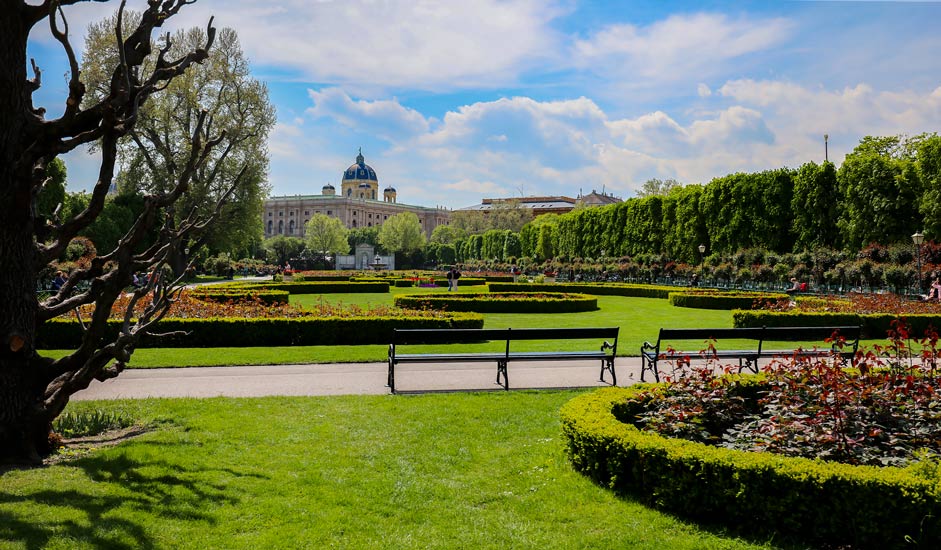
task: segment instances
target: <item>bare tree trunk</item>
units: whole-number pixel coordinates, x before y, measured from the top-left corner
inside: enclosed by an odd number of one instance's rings
[[[30,166],[23,166],[21,146],[26,124],[24,114],[30,110],[24,61],[27,29],[16,9],[3,8],[0,12],[0,128],[0,271],[3,275],[0,279],[0,448],[16,449],[15,456],[21,459],[36,460],[45,447],[47,431],[43,426],[41,401],[45,384],[42,378],[42,368],[35,359],[34,346],[38,305],[35,286],[37,270],[37,261],[33,237],[34,211],[32,206]]]

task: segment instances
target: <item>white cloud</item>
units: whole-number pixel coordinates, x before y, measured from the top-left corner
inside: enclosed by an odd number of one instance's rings
[[[708,85],[703,83],[699,83],[697,87],[697,92],[700,97],[708,97],[712,95],[712,92]]]
[[[524,66],[556,50],[557,37],[548,24],[564,12],[555,3],[536,0],[476,0],[472,2],[441,2],[426,0],[398,2],[282,0],[273,8],[268,0],[236,0],[226,3],[224,12],[219,12],[219,4],[199,3],[187,11],[186,18],[194,24],[204,24],[209,14],[217,11],[217,25],[237,28],[244,48],[255,63],[272,65],[293,72],[300,80],[379,88],[405,86],[414,89],[447,89],[513,83]]]
[[[395,141],[428,131],[428,121],[418,112],[403,106],[395,100],[379,100],[375,101],[359,100],[355,101],[345,92],[337,88],[329,88],[322,90],[308,90],[308,94],[315,105],[306,110],[306,114],[316,117],[331,118],[344,125],[389,141]]]
[[[745,55],[761,52],[784,41],[792,31],[793,23],[781,18],[759,19],[739,18],[735,19],[723,14],[700,13],[674,15],[645,27],[622,23],[610,25],[592,34],[586,39],[576,40],[573,47],[575,61],[580,66],[600,72],[610,71],[622,75],[631,75],[637,80],[672,81],[697,78],[720,72],[730,61]]]

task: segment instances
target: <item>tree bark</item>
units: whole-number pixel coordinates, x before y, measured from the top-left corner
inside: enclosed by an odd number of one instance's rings
[[[16,449],[15,458],[34,461],[47,449],[48,421],[43,418],[41,403],[45,384],[42,378],[42,369],[34,348],[38,304],[35,285],[37,277],[37,256],[33,238],[34,211],[31,184],[33,166],[24,166],[23,144],[31,105],[25,66],[28,26],[18,8],[4,7],[0,12],[0,274],[0,386],[0,448]]]

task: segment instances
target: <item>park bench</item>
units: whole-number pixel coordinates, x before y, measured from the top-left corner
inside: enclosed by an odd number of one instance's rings
[[[509,387],[507,370],[509,363],[523,361],[552,361],[597,360],[601,362],[600,378],[603,383],[605,370],[611,373],[611,385],[617,385],[614,364],[619,327],[607,328],[542,328],[504,329],[394,329],[388,353],[388,388],[395,394],[395,367],[400,364],[413,363],[492,362],[496,364],[496,383],[508,391]],[[587,340],[604,341],[598,348],[579,351],[517,351],[511,348],[512,342],[533,340],[561,341],[566,340]],[[468,344],[482,342],[502,342],[501,349],[487,352],[425,353],[400,353],[398,346],[425,344]]]
[[[645,372],[650,370],[659,383],[658,361],[685,362],[705,348],[707,341],[715,340],[715,350],[706,353],[703,357],[721,360],[737,359],[740,373],[746,368],[758,373],[758,359],[799,355],[803,357],[837,355],[844,361],[853,361],[857,352],[860,335],[860,326],[827,326],[823,327],[756,327],[734,328],[685,328],[679,329],[661,328],[656,343],[644,342],[641,348],[641,381],[644,381]],[[830,342],[826,347],[794,347],[769,349],[766,345],[770,342],[823,342],[837,334],[844,339],[843,347],[839,346],[837,341]],[[739,349],[724,349],[721,342],[731,340],[750,340],[753,345]],[[697,341],[701,348],[691,352],[688,345],[689,341]],[[686,351],[681,350],[683,341],[687,342]]]

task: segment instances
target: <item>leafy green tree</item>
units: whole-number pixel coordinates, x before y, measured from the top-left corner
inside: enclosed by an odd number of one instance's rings
[[[854,151],[847,155],[837,174],[838,183],[844,206],[839,222],[839,226],[849,248],[858,250],[868,243],[875,242],[886,244],[908,241],[912,233],[920,229],[922,224],[917,208],[921,198],[921,185],[912,156],[912,144],[897,137],[877,138],[867,136]]]
[[[540,227],[545,224],[557,225],[559,216],[558,214],[543,214],[538,216],[524,226],[520,231],[520,237],[522,252],[522,256],[533,257],[537,256],[538,241],[540,232]]]
[[[813,249],[819,247],[838,247],[841,243],[837,221],[839,217],[840,198],[835,167],[830,161],[818,166],[815,162],[809,162],[801,166],[795,177],[793,197],[791,207],[793,214],[793,232],[796,238],[795,249]]]
[[[435,227],[431,234],[430,241],[443,244],[452,244],[458,239],[467,236],[464,230],[455,226],[442,224]]]
[[[212,252],[245,250],[263,237],[261,215],[263,202],[269,191],[267,180],[267,136],[275,122],[274,109],[270,103],[266,86],[251,76],[249,64],[242,51],[237,34],[233,29],[225,28],[218,32],[215,48],[206,61],[156,94],[148,105],[141,108],[136,125],[119,144],[122,172],[118,189],[127,194],[166,192],[169,183],[178,178],[190,152],[186,145],[190,136],[199,131],[199,139],[207,142],[218,140],[218,144],[197,166],[190,175],[189,192],[176,206],[171,223],[176,226],[193,211],[205,214],[224,202],[216,223],[203,233],[201,240]],[[115,15],[91,25],[87,35],[82,70],[89,88],[84,104],[96,103],[110,84],[107,69],[120,61],[113,39],[117,19]],[[206,31],[198,28],[176,31],[171,38],[167,57],[174,58],[206,41]],[[181,255],[173,257],[174,271],[181,273],[188,260]],[[124,12],[125,21],[139,22],[140,13]],[[197,128],[200,112],[207,113],[207,123]],[[190,247],[185,242],[178,250]]]
[[[379,230],[378,240],[385,250],[392,253],[402,252],[407,253],[420,249],[427,240],[419,219],[413,212],[402,212],[391,217],[383,223]]]
[[[269,261],[283,267],[290,259],[299,257],[305,249],[305,244],[303,240],[297,237],[292,237],[281,235],[277,235],[264,241],[264,246],[268,254]]]
[[[924,218],[924,228],[926,233],[936,241],[941,240],[941,136],[932,134],[920,142],[917,148],[916,165],[919,177],[924,187],[924,191],[920,204],[920,211]]]
[[[656,178],[651,178],[646,181],[637,193],[638,198],[645,198],[655,196],[666,196],[674,189],[681,187],[681,183],[674,179],[661,180]]]
[[[379,246],[379,226],[368,226],[364,227],[353,228],[349,230],[348,237],[349,244],[351,249],[355,249],[356,246],[360,244],[368,244],[374,246]]]
[[[37,215],[42,217],[43,220],[51,220],[55,218],[56,210],[60,208],[65,201],[66,189],[67,172],[65,164],[61,159],[55,158],[46,166],[45,171],[46,181],[37,196],[36,203]]]
[[[519,234],[514,232],[509,232],[506,236],[502,257],[504,261],[508,261],[512,258],[516,258],[520,257],[522,253],[522,249]]]
[[[329,253],[336,254],[347,254],[350,250],[348,239],[349,231],[338,218],[321,214],[314,214],[306,224],[306,243],[308,250],[322,257]]]

